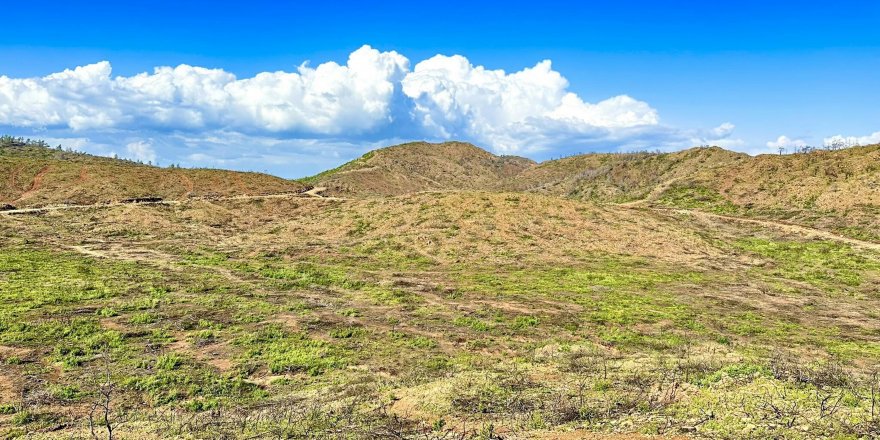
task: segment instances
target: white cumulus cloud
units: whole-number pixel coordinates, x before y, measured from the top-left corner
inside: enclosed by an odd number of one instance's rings
[[[806,141],[799,139],[792,139],[784,135],[780,135],[775,141],[768,141],[766,144],[767,147],[771,149],[786,148],[802,148],[808,145]]]
[[[311,68],[304,64],[294,72],[263,72],[252,78],[240,79],[222,70],[182,65],[175,67],[158,67],[151,73],[143,73],[129,77],[111,77],[111,64],[105,61],[38,78],[16,79],[0,76],[0,125],[27,127],[65,127],[77,132],[106,128],[151,128],[187,130],[221,127],[264,132],[301,132],[315,134],[334,134],[346,131],[361,132],[389,122],[391,98],[397,84],[408,67],[408,60],[395,52],[381,52],[365,45],[351,54],[346,65],[330,62]]]
[[[74,145],[99,155],[118,153],[142,161],[200,162],[209,157],[253,167],[266,160],[287,167],[293,159],[306,162],[317,154],[331,166],[368,148],[412,139],[469,141],[503,154],[565,154],[595,150],[675,149],[704,144],[742,145],[742,141],[731,136],[735,126],[726,122],[714,128],[679,128],[663,125],[657,110],[647,103],[627,95],[614,96],[590,103],[571,90],[568,80],[547,59],[513,73],[477,65],[461,55],[437,55],[412,65],[405,55],[364,46],[352,52],[344,63],[325,62],[312,67],[307,62],[289,71],[263,72],[243,79],[225,70],[186,65],[156,67],[151,71],[128,76],[114,75],[110,62],[103,61],[35,78],[0,77],[0,131],[46,138],[88,140],[88,146],[78,141]]]
[[[595,104],[585,102],[577,95],[567,91],[568,81],[558,72],[554,71],[549,60],[542,61],[533,67],[509,74],[502,70],[489,70],[482,66],[473,66],[465,57],[437,55],[416,65],[413,71],[407,74],[402,83],[404,94],[413,100],[416,120],[434,135],[443,138],[469,138],[488,144],[501,151],[510,152],[545,146],[549,137],[557,140],[583,134],[604,137],[614,130],[658,125],[659,119],[656,111],[647,104],[624,95],[613,97]]]
[[[865,145],[880,144],[880,131],[864,136],[850,136],[836,135],[823,140],[824,145],[828,147],[833,146],[840,146],[849,147],[861,145]]]
[[[152,145],[145,141],[137,141],[126,144],[126,152],[128,153],[128,157],[143,162],[155,162],[157,157],[154,149]]]

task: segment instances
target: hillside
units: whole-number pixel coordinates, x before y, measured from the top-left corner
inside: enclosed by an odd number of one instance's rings
[[[588,154],[537,163],[517,157],[496,156],[470,144],[454,142],[435,144],[419,142],[375,150],[356,160],[302,181],[328,187],[330,193],[351,196],[382,196],[441,190],[478,190],[528,192],[599,202],[689,209],[790,222],[823,229],[859,239],[880,241],[880,146],[857,147],[834,151],[819,150],[804,154],[751,156],[714,147],[703,147],[670,153]]]
[[[877,438],[877,366],[880,361],[880,245],[853,233],[876,223],[878,147],[785,156],[752,157],[711,147],[666,154],[591,154],[537,164],[521,158],[498,157],[467,143],[413,143],[378,151],[299,183],[253,173],[159,168],[32,145],[0,148],[3,196],[21,206],[72,200],[78,204],[140,196],[176,197],[178,204],[97,204],[0,214],[0,437],[91,438],[90,410],[111,389],[109,422],[118,438],[267,438],[347,438],[498,439]],[[307,185],[327,186],[345,197],[188,197],[283,192]]]
[[[397,195],[432,190],[488,189],[495,186],[498,181],[514,176],[535,165],[533,161],[521,157],[497,156],[471,144],[459,142],[448,142],[436,144],[421,142],[414,142],[372,151],[361,157],[340,167],[303,180],[310,183],[328,188],[328,193],[367,196],[380,196]]]
[[[471,190],[529,192],[596,202],[700,210],[714,213],[791,222],[865,240],[880,242],[880,145],[829,151],[814,151],[806,154],[749,156],[715,147],[696,148],[672,153],[587,154],[539,163],[513,156],[497,156],[468,143],[450,142],[436,144],[416,142],[371,151],[358,159],[306,179],[291,181],[263,174],[203,169],[160,168],[127,161],[53,149],[38,145],[0,146],[0,205],[30,207],[51,204],[90,204],[144,197],[178,200],[195,197],[271,194],[299,191],[309,185],[327,187],[327,193],[352,197],[394,196],[424,191]]]
[[[878,181],[879,146],[781,156],[750,156],[712,147],[662,154],[589,154],[536,164],[523,158],[496,156],[467,143],[438,144],[414,143],[377,150],[338,168],[295,182],[260,174],[156,167],[31,145],[0,147],[1,196],[19,207],[68,202],[87,205],[0,213],[0,437],[91,438],[88,410],[107,387],[114,389],[111,423],[123,438],[266,438],[332,438],[519,439],[546,438],[644,439],[642,432],[672,438],[808,438],[877,438],[877,365],[880,360],[880,257]],[[290,192],[309,185],[324,187],[344,197],[196,197]],[[161,204],[100,204],[95,202],[147,196],[180,200]]]
[[[781,155],[761,155],[745,161],[736,162],[713,172],[702,170],[692,180],[710,185],[737,205],[753,204],[767,207],[787,206],[823,210],[842,210],[865,205],[880,206],[880,144],[832,151],[819,150],[804,154]]]
[[[714,147],[710,148],[695,148],[678,152],[662,154],[647,153],[605,154],[586,154],[544,162],[500,183],[498,189],[521,191],[527,191],[566,196],[571,198],[612,202],[625,202],[644,198],[667,182],[692,175],[698,172],[715,169],[734,163],[749,160],[747,155]]]
[[[545,162],[499,184],[500,189],[542,193],[600,202],[623,203],[641,203],[679,208],[703,210],[718,213],[789,221],[835,231],[857,238],[880,241],[880,158],[880,144],[832,151],[820,150],[802,154],[750,156],[717,148],[699,148],[664,154],[590,154]]]
[[[705,438],[874,438],[879,431],[872,414],[880,338],[877,291],[880,286],[880,253],[812,232],[644,207],[627,208],[531,193],[456,191],[373,198],[296,198],[188,200],[172,205],[113,205],[0,217],[0,406],[0,434],[6,437],[89,438],[88,414],[96,395],[113,386],[111,422],[120,438],[268,438],[318,438],[531,439],[588,438],[602,440]]]
[[[93,204],[142,197],[155,197],[178,200],[190,197],[269,194],[301,190],[305,186],[301,183],[263,174],[207,169],[162,168],[133,162],[53,149],[37,145],[0,145],[0,204],[10,204],[17,207],[27,207],[51,204]]]

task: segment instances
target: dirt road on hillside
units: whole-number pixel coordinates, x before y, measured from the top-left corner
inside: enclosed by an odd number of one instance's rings
[[[639,207],[639,209],[649,209],[673,212],[680,214],[689,215],[701,219],[712,219],[743,223],[753,224],[811,238],[823,239],[841,242],[849,244],[853,246],[874,251],[880,252],[880,243],[876,243],[852,238],[836,234],[828,231],[786,222],[762,219],[748,218],[718,214],[702,211],[684,209]]]
[[[286,193],[262,195],[246,195],[206,198],[208,197],[201,197],[189,198],[185,200],[170,200],[124,203],[119,202],[84,205],[63,205],[29,208],[25,208],[0,211],[0,215],[36,214],[47,212],[82,209],[105,208],[126,205],[180,205],[186,202],[202,200],[209,201],[244,200],[273,199],[289,199],[339,201],[346,200],[345,198],[326,196],[319,194],[327,189],[322,187],[318,187],[302,193]]]

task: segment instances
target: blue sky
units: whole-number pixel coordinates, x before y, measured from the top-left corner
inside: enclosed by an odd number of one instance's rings
[[[772,152],[778,146],[820,145],[837,135],[853,143],[880,142],[880,1],[799,2],[676,2],[602,1],[573,5],[568,2],[447,2],[431,4],[412,2],[253,2],[16,2],[3,7],[4,22],[21,25],[0,35],[0,130],[17,135],[46,138],[98,154],[113,154],[158,162],[264,171],[292,178],[329,168],[375,147],[413,139],[466,139],[499,153],[526,155],[539,160],[584,151],[669,150],[710,143],[752,153]],[[156,66],[194,66],[157,72]]]

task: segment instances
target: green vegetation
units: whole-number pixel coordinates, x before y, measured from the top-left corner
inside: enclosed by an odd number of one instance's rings
[[[736,214],[741,209],[713,190],[705,187],[697,186],[688,186],[686,187],[674,187],[664,192],[657,201],[661,204],[677,208],[696,209],[703,210],[725,215]]]
[[[306,399],[326,414],[333,411],[318,395],[331,387],[341,387],[352,398],[381,402],[390,390],[414,400],[419,411],[457,417],[481,414],[484,421],[473,434],[501,425],[515,430],[550,429],[572,426],[595,431],[612,431],[623,425],[643,433],[685,432],[658,422],[673,419],[680,430],[698,424],[700,433],[724,439],[744,435],[817,437],[835,431],[853,438],[870,431],[870,376],[862,370],[848,370],[834,362],[879,361],[880,353],[867,342],[869,330],[848,333],[859,342],[843,340],[836,327],[759,309],[737,310],[722,300],[688,293],[737,284],[739,277],[758,277],[764,285],[790,292],[795,286],[810,285],[814,295],[867,294],[880,276],[878,257],[835,242],[741,238],[717,245],[765,261],[740,274],[679,267],[637,257],[604,253],[584,253],[573,266],[512,267],[459,264],[445,266],[405,256],[408,248],[395,241],[370,242],[369,248],[343,247],[345,258],[323,259],[323,263],[288,257],[246,257],[205,248],[181,253],[176,266],[153,266],[96,259],[20,245],[0,250],[0,283],[4,296],[0,326],[0,345],[25,350],[2,359],[17,374],[41,364],[64,372],[44,385],[55,406],[88,403],[96,398],[94,382],[107,358],[112,360],[112,381],[120,386],[119,408],[136,395],[147,404],[146,412],[163,409],[197,415],[225,408],[276,408],[279,399]],[[67,417],[40,406],[8,404],[0,408],[10,427],[27,431]],[[404,283],[376,282],[375,273],[393,268],[434,268],[430,279]],[[389,423],[366,402],[348,408],[361,423]],[[361,368],[394,372],[393,388],[360,385],[374,382]],[[827,361],[800,363],[790,347],[819,351]],[[323,430],[317,419],[298,418],[294,429]],[[351,259],[353,249],[366,249],[362,260]],[[742,408],[743,415],[731,416],[731,404]],[[428,430],[459,429],[442,423]],[[318,301],[332,301],[332,312]],[[404,432],[421,432],[417,423]],[[552,371],[553,380],[537,379]]]
[[[852,292],[864,284],[866,277],[874,277],[880,273],[880,260],[857,253],[849,245],[827,241],[798,242],[792,241],[775,241],[753,238],[737,241],[734,245],[738,249],[753,253],[769,260],[773,266],[761,271],[775,278],[805,282],[826,293]]]
[[[738,193],[680,178],[680,166],[726,166],[748,160],[713,148],[675,154],[638,154],[570,158],[550,167],[513,163],[540,172],[576,173],[582,192],[564,193],[604,204],[527,193],[446,192],[382,198],[304,201],[298,198],[199,200],[164,206],[106,206],[0,218],[0,438],[91,438],[89,410],[98,428],[113,427],[118,438],[410,438],[441,439],[538,438],[565,432],[571,435],[638,434],[701,438],[863,439],[880,437],[880,350],[878,346],[880,257],[871,244],[710,215],[677,215],[655,205],[764,218],[783,218],[835,231],[850,224],[871,231],[873,207],[851,208],[858,220],[843,219],[820,194],[798,194],[789,210],[769,205],[745,208]],[[618,207],[608,201],[645,199],[634,206]],[[442,175],[450,181],[456,168],[446,159]],[[763,158],[770,173],[780,158]],[[479,155],[490,166],[504,166],[488,155]],[[461,143],[446,147],[479,154]],[[784,192],[782,183],[763,190]],[[407,154],[402,148],[381,155]]]
[[[247,360],[259,359],[265,362],[272,373],[299,372],[305,372],[311,375],[319,375],[331,369],[340,368],[346,364],[345,353],[332,345],[321,341],[314,340],[303,334],[289,333],[276,325],[271,325],[261,329],[254,334],[244,335],[233,342],[238,345],[248,348],[243,355]],[[352,329],[346,333],[338,332],[339,337],[350,337],[355,333]]]

